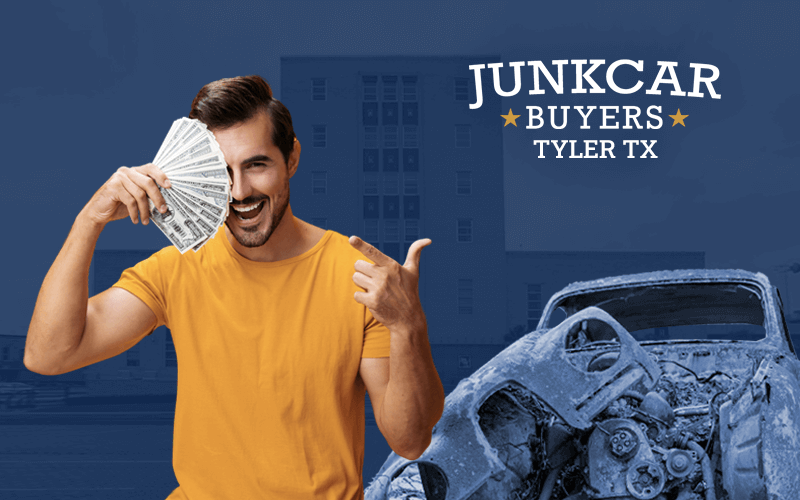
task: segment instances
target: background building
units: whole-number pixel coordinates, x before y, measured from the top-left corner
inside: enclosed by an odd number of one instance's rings
[[[281,97],[293,114],[296,132],[303,147],[300,167],[292,182],[293,209],[300,218],[347,235],[357,234],[402,264],[410,244],[419,238],[430,237],[434,243],[422,253],[420,289],[432,343],[459,344],[501,344],[503,335],[497,335],[497,325],[504,324],[504,262],[505,256],[502,137],[500,99],[496,94],[486,95],[482,108],[470,111],[468,103],[474,101],[469,65],[496,59],[496,55],[473,57],[291,57],[281,59]],[[466,268],[464,262],[481,263]]]

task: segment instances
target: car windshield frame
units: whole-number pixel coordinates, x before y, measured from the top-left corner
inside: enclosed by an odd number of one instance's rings
[[[762,291],[752,285],[741,283],[674,283],[641,285],[622,288],[598,289],[564,296],[554,305],[553,309],[563,308],[568,317],[590,306],[601,308],[611,315],[630,332],[653,328],[674,327],[690,325],[744,324],[764,326],[766,311]]]

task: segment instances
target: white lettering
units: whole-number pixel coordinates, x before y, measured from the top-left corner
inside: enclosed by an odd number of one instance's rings
[[[474,71],[475,82],[476,88],[476,103],[469,105],[470,109],[477,109],[481,107],[483,102],[482,88],[480,71],[485,68],[485,65],[482,64],[478,65],[470,65],[469,68]]]
[[[593,152],[598,141],[596,140],[586,140],[584,141],[585,145],[585,153],[584,158],[598,158],[598,154],[596,152],[592,155],[589,153]],[[590,144],[594,145],[590,147]]]
[[[525,65],[525,61],[520,61],[518,62],[512,62],[508,65],[514,68],[514,89],[510,92],[503,91],[500,84],[499,68],[503,67],[503,63],[496,63],[488,64],[488,67],[493,70],[493,80],[495,92],[500,96],[505,97],[511,97],[516,95],[519,91],[521,87],[521,82],[520,67]]]
[[[539,106],[526,106],[529,112],[529,123],[526,129],[538,129],[542,127],[544,122],[541,115],[543,111]],[[536,119],[540,122],[537,126],[533,126],[533,120]],[[533,110],[537,110],[539,114],[535,115],[533,114]]]
[[[613,126],[608,126],[606,122],[610,119],[614,119],[616,115],[610,115],[606,112],[613,109],[615,113],[619,111],[619,106],[600,106],[601,111],[602,110],[603,114],[602,125],[598,128],[603,129],[619,129],[619,124],[615,121]]]
[[[557,126],[554,121],[556,106],[547,106],[550,111],[551,125],[554,129],[564,129],[567,124],[567,111],[571,106],[561,106],[562,112],[563,110],[562,117],[562,122],[561,126]]]
[[[644,83],[639,79],[634,87],[627,89],[622,89],[621,87],[617,86],[614,80],[614,71],[621,65],[629,65],[635,68],[639,72],[643,72],[643,60],[635,61],[624,59],[613,62],[608,68],[606,76],[607,82],[610,88],[616,92],[622,94],[630,94],[639,90]]]
[[[533,66],[534,84],[534,89],[529,91],[529,95],[536,95],[543,94],[546,92],[540,89],[539,78],[539,70],[545,76],[555,91],[559,94],[563,94],[563,67],[569,60],[553,60],[552,63],[558,67],[558,82],[555,81],[550,73],[541,61],[528,61],[528,65]]]
[[[721,95],[716,93],[712,85],[712,84],[719,76],[719,70],[716,66],[697,63],[690,63],[690,67],[695,69],[694,75],[693,90],[687,94],[691,97],[703,97],[703,93],[699,92],[701,82],[706,84],[706,86],[712,98],[716,99],[720,99]],[[711,76],[707,77],[701,77],[701,71],[704,69],[710,69],[712,72]]]
[[[575,106],[574,108],[580,113],[583,118],[583,125],[579,128],[584,129],[591,129],[587,122],[589,116],[593,110],[597,108],[596,106],[588,106],[587,109],[588,112],[585,115],[583,112],[583,106]]]
[[[599,87],[595,81],[590,76],[594,70],[598,68],[601,65],[605,64],[605,60],[594,59],[590,61],[592,65],[586,72],[582,72],[582,66],[587,63],[587,60],[584,59],[580,60],[571,60],[571,63],[576,67],[576,85],[575,89],[572,89],[572,93],[586,93],[586,89],[582,88],[584,78],[592,87],[589,93],[605,93],[605,89]]]
[[[558,141],[553,139],[552,144],[556,149],[558,154],[557,154],[556,158],[563,158],[562,153],[562,151],[566,145],[568,141],[566,140],[562,140],[561,147],[558,146]]]
[[[637,118],[641,115],[640,108],[637,106],[623,106],[626,115],[625,122],[626,123],[623,127],[623,129],[630,129],[634,128],[629,124],[632,119],[637,129],[641,129],[643,128],[639,123]],[[635,110],[636,114],[631,114],[631,110]]]
[[[533,143],[535,145],[539,144],[540,150],[538,158],[545,158],[543,151],[543,148],[545,144],[549,144],[550,140],[534,140]]]
[[[647,129],[660,129],[663,124],[663,120],[659,115],[655,115],[650,112],[655,109],[659,114],[662,110],[661,106],[657,106],[653,105],[653,106],[648,107],[647,111],[648,117],[655,119],[658,123],[657,127],[652,125],[649,119],[647,122]]]
[[[661,67],[655,81],[650,89],[646,91],[646,94],[658,95],[662,94],[658,87],[661,83],[672,83],[674,90],[670,92],[670,95],[677,96],[686,96],[685,92],[681,91],[680,85],[674,69],[678,64],[677,62],[659,61],[656,63]],[[666,70],[669,70],[670,75],[670,79],[664,79],[663,76]]]
[[[634,158],[633,151],[633,146],[634,144],[638,144],[640,142],[637,140],[623,140],[623,144],[629,146],[629,154],[626,158]]]

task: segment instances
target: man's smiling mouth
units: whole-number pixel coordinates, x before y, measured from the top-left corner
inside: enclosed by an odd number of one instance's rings
[[[236,216],[239,220],[246,220],[251,219],[259,215],[264,205],[266,200],[262,200],[259,202],[247,205],[231,205],[231,209],[235,212]]]

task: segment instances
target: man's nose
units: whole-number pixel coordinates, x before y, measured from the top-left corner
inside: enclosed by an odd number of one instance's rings
[[[231,172],[232,185],[231,188],[231,195],[234,200],[243,200],[250,196],[252,190],[249,184],[246,179],[246,176],[239,175],[235,175],[235,173]]]

